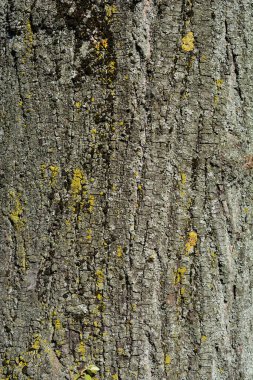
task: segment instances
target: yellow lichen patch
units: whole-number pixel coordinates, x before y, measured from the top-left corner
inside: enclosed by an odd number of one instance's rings
[[[198,237],[196,232],[194,231],[190,231],[188,234],[188,239],[185,245],[185,253],[188,254],[192,253],[197,243]]]
[[[214,103],[216,106],[219,102],[219,97],[218,93],[219,93],[223,85],[224,81],[223,79],[218,79],[215,81],[216,87],[216,92],[217,92],[214,96]]]
[[[118,380],[118,375],[117,374],[113,374],[112,376],[112,380]]]
[[[31,56],[32,52],[33,44],[33,33],[31,24],[29,20],[28,20],[25,25],[24,40],[25,50],[21,61],[24,65],[25,64],[27,63],[27,59]],[[24,71],[22,75],[25,75]]]
[[[95,47],[95,48],[98,54],[100,51],[101,50],[106,50],[108,47],[108,39],[103,39],[100,41],[96,42]]]
[[[83,340],[81,340],[77,347],[77,351],[80,355],[82,359],[83,361],[85,356],[86,350],[86,348],[84,343]]]
[[[216,261],[217,257],[217,253],[215,252],[211,252],[211,255],[212,261]]]
[[[108,71],[111,75],[112,74],[115,72],[116,68],[116,62],[114,61],[110,61],[108,65]]]
[[[36,336],[34,341],[32,345],[32,348],[35,350],[39,350],[41,346],[41,340],[40,336]]]
[[[84,202],[82,202],[82,197],[86,192],[82,190],[84,186],[87,182],[84,174],[82,170],[78,168],[77,168],[73,170],[73,175],[71,183],[70,192],[71,197],[69,206],[73,213],[75,213],[77,209],[77,207],[79,204],[81,208],[82,207]]]
[[[184,288],[183,286],[180,290],[181,297],[182,296],[184,296],[186,292],[185,286]]]
[[[185,52],[189,52],[193,50],[194,50],[194,36],[193,32],[189,32],[182,38],[182,42],[181,47]]]
[[[185,267],[179,267],[176,272],[174,283],[176,285],[180,283],[181,283],[183,277],[187,271],[187,268]]]
[[[143,190],[143,188],[141,184],[140,183],[137,187],[138,190],[141,191]]]
[[[224,82],[224,80],[222,79],[218,79],[214,82],[216,83],[217,90],[220,90],[221,89]]]
[[[27,366],[28,366],[28,364],[26,360],[20,355],[17,360],[17,363],[18,365],[21,369]]]
[[[103,298],[102,294],[100,293],[99,292],[96,296],[99,301],[101,301]]]
[[[16,229],[20,229],[24,224],[24,222],[22,219],[23,212],[23,208],[20,200],[20,196],[14,191],[12,191],[9,193],[14,203],[14,208],[10,213],[9,217],[13,224]]]
[[[76,109],[80,109],[82,107],[82,103],[80,101],[76,101],[74,104],[74,106]]]
[[[167,354],[165,357],[165,365],[170,365],[171,363],[171,359],[170,355]]]
[[[31,55],[32,51],[33,41],[33,36],[32,27],[30,21],[28,20],[26,24],[26,30],[25,34],[24,41],[26,48],[26,53],[24,57],[23,58],[23,63],[26,63],[26,58],[27,58]]]
[[[100,327],[100,323],[98,321],[94,321],[93,323],[94,327],[98,327],[96,328]]]
[[[121,246],[117,246],[117,257],[122,257],[123,255],[123,250]]]
[[[186,183],[187,177],[185,173],[183,172],[179,175],[181,175],[181,182],[184,186]]]
[[[94,195],[90,195],[89,198],[88,203],[89,205],[88,210],[91,214],[94,208],[95,202],[95,197]]]
[[[61,321],[58,319],[56,319],[55,322],[55,329],[57,330],[61,329],[62,325],[61,326]]]
[[[180,172],[179,190],[180,197],[184,198],[186,194],[185,188],[186,188],[187,177],[186,173],[182,172]]]
[[[53,185],[55,183],[56,179],[59,174],[59,170],[60,170],[58,166],[52,165],[51,166],[50,164],[49,169],[51,173],[51,184]]]
[[[118,354],[121,356],[125,355],[125,351],[123,347],[122,349],[121,347],[117,349]]]
[[[214,97],[214,104],[217,105],[219,101],[219,97],[220,96],[216,95]]]
[[[203,342],[203,343],[207,341],[207,336],[203,335],[201,337],[201,342]]]
[[[132,305],[131,303],[131,308],[134,313],[137,309],[137,304],[133,303]]]
[[[90,243],[92,240],[92,230],[90,229],[88,229],[86,233],[86,240]]]
[[[46,177],[46,173],[47,165],[45,164],[41,164],[40,169],[41,167],[41,174],[44,179]]]
[[[102,39],[100,43],[101,43],[102,47],[106,49],[108,48],[108,39]]]
[[[31,46],[33,42],[33,36],[32,27],[30,21],[28,20],[26,24],[27,35],[26,36],[27,42],[28,40]]]
[[[74,169],[71,185],[71,192],[72,198],[77,201],[82,190],[82,187],[86,182],[84,174],[82,170],[78,168]]]
[[[57,349],[55,351],[57,357],[60,358],[62,355],[61,351]]]
[[[96,274],[96,285],[99,290],[102,290],[104,286],[104,277],[105,279],[103,271],[104,270],[98,269],[95,274]]]
[[[117,13],[117,9],[116,5],[112,5],[106,4],[105,7],[106,16],[107,18],[111,18],[113,15]]]

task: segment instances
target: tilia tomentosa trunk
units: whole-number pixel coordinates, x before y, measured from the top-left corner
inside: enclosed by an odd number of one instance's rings
[[[198,380],[253,380],[252,236],[252,199],[251,170],[253,166],[252,145],[252,60],[252,0],[139,0],[103,0],[0,0],[1,70],[1,263],[1,379]]]

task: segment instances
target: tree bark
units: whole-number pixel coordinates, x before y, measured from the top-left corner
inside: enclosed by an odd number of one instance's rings
[[[1,302],[0,322],[1,379],[172,380],[253,380],[252,236],[252,183],[253,151],[252,147],[253,83],[252,69],[253,55],[253,12],[251,0],[107,0],[0,0],[1,71],[1,169]]]

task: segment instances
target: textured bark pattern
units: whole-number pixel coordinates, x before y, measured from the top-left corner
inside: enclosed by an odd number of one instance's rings
[[[252,114],[253,11],[251,0],[115,0],[115,2],[98,0],[0,0],[1,69],[1,224],[1,379],[198,380],[253,380],[252,236]]]

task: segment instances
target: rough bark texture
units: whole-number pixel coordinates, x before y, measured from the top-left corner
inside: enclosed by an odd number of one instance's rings
[[[0,0],[1,71],[1,173],[1,305],[0,322],[1,379],[198,380],[253,380],[252,233],[252,186],[253,44],[253,9],[251,0],[118,0],[114,2],[98,0]]]

